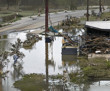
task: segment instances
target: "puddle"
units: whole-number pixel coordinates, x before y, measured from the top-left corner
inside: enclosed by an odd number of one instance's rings
[[[2,69],[4,72],[8,70],[9,70],[9,72],[5,78],[6,79],[2,79],[2,81],[0,85],[2,85],[2,90],[0,90],[1,91],[21,91],[15,88],[14,89],[13,83],[18,80],[21,79],[24,74],[29,74],[34,73],[46,75],[59,75],[57,74],[63,75],[64,70],[67,70],[70,74],[70,72],[74,72],[81,69],[80,68],[78,65],[77,65],[79,61],[75,58],[71,62],[71,57],[63,57],[61,53],[62,53],[62,37],[55,37],[53,42],[49,44],[48,45],[48,65],[45,58],[46,56],[45,42],[45,38],[46,37],[42,36],[42,40],[41,40],[37,42],[33,45],[32,49],[27,49],[21,48],[20,51],[24,53],[25,57],[21,60],[17,60],[19,61],[19,67],[14,67],[13,65],[14,61],[12,57],[9,57],[10,63],[9,61],[8,66],[6,66]],[[94,82],[94,84],[88,86],[85,85],[79,86],[73,83],[70,84],[72,85],[67,85],[68,87],[68,89],[65,85],[63,88],[61,83],[60,90],[58,91],[109,91],[110,87],[110,82],[108,81],[100,81],[100,85],[99,82]],[[0,43],[0,53],[5,50],[9,51],[8,50],[10,49],[11,45],[10,43],[15,43],[17,39],[18,38],[19,38],[23,41],[26,40],[26,32],[15,32],[4,36],[1,36]],[[53,81],[49,79],[49,83],[53,84],[54,83],[52,82],[57,83],[60,81],[57,79]],[[82,32],[76,29],[76,35],[78,35],[85,31],[82,30]],[[56,89],[55,91],[57,91]],[[50,87],[51,89],[51,86]]]
[[[8,66],[3,68],[3,71],[9,70],[10,71],[7,78],[2,80],[3,91],[19,91],[15,89],[14,89],[12,84],[17,80],[21,78],[22,75],[26,74],[35,73],[40,74],[44,74],[44,75],[46,74],[46,70],[45,55],[45,38],[46,37],[42,36],[42,40],[41,40],[34,45],[32,49],[28,49],[26,50],[23,48],[20,49],[20,51],[24,53],[26,56],[24,57],[21,66],[22,64],[22,69],[18,70],[12,66],[13,62],[14,62],[12,57],[9,57],[10,62],[9,62]],[[55,39],[53,43],[49,44],[48,45],[49,50],[48,51],[49,59],[51,62],[48,66],[48,71],[49,73],[47,74],[52,75],[63,74],[62,68],[61,70],[60,68],[62,65],[61,51],[62,43],[62,37],[55,37]],[[25,35],[27,34],[25,33],[18,33],[14,32],[16,33],[10,33],[5,40],[2,40],[3,38],[1,40],[1,43],[2,46],[0,47],[2,51],[7,50],[11,49],[10,48],[10,43],[15,43],[15,40],[16,42],[17,38],[20,38],[23,42],[26,38]]]
[[[90,85],[90,87],[89,91],[109,91],[110,89],[110,81],[99,81],[94,83],[92,84],[94,85]]]

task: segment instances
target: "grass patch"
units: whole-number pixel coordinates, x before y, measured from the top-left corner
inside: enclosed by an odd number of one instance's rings
[[[89,21],[97,21],[101,20],[101,19],[95,16],[89,16]],[[87,18],[88,17],[84,16],[80,18],[83,22],[85,20],[86,22]]]
[[[77,10],[85,10],[86,8],[86,6],[81,6],[77,7]]]
[[[14,14],[15,14],[15,12],[6,10],[7,11],[0,11],[0,17],[8,16]]]
[[[31,75],[26,75],[20,80],[15,82],[14,84],[15,88],[17,88],[21,90],[22,91],[41,91],[46,90],[47,85],[46,84],[44,81],[44,77],[45,78],[43,75],[37,74],[29,74]]]
[[[100,16],[102,17],[92,16],[93,15],[89,16],[89,21],[101,21],[107,18],[109,18],[110,20],[110,12],[105,12]],[[79,19],[81,20],[85,20],[86,21],[87,20],[86,16],[84,16]]]
[[[62,79],[64,77],[62,75],[58,74],[59,75],[56,75],[48,76],[52,79]]]
[[[106,18],[110,17],[110,12],[105,12],[107,13],[103,13],[101,18],[103,19]]]
[[[23,78],[21,80],[17,81],[14,83],[14,87],[20,89],[22,91],[50,91],[48,87],[50,85],[52,85],[48,83],[47,85],[46,81],[43,80],[46,78],[44,75],[38,74],[30,74],[28,75],[23,76]],[[54,81],[56,79],[62,79],[63,76],[59,74],[57,75],[53,76],[55,75],[49,76],[49,79],[52,79]],[[59,85],[54,85],[56,89],[57,87],[57,89],[61,86]],[[59,89],[58,91],[60,91]]]
[[[37,15],[39,13],[36,11],[22,11],[17,13],[20,13],[18,14],[25,16],[23,17],[30,16]]]
[[[109,72],[110,68],[110,62],[108,61],[104,58],[95,58],[87,60],[86,58],[81,57],[77,59],[81,60],[79,62],[80,69],[81,67],[80,71],[79,71],[75,73],[71,73],[69,74],[70,76],[71,81],[77,84],[80,84],[87,83],[94,80],[95,80],[110,79],[110,70]]]

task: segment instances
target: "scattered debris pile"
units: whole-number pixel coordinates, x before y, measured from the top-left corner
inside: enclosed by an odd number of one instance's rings
[[[64,26],[69,26],[80,23],[80,19],[75,17],[69,16],[65,16],[68,18],[65,20],[63,20],[61,25]]]
[[[85,41],[85,45],[83,45],[81,46],[81,50],[82,54],[94,53],[105,54],[109,54],[110,52],[110,38],[105,36],[86,36]]]
[[[75,28],[82,28],[83,26],[81,23],[80,19],[76,17],[69,16],[65,16],[67,17],[67,19],[62,21],[60,25],[63,30],[67,30]]]
[[[76,46],[77,44],[77,42],[70,37],[69,36],[61,35],[64,37],[64,41],[63,46]]]
[[[27,49],[27,48],[31,48],[34,44],[36,42],[42,39],[42,38],[37,35],[32,33],[28,33],[27,36],[27,41],[26,39],[23,43],[23,47]]]

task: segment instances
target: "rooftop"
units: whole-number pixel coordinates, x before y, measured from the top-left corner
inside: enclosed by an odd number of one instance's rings
[[[110,30],[110,21],[87,21],[85,26],[90,28],[103,30],[108,30],[106,31]]]

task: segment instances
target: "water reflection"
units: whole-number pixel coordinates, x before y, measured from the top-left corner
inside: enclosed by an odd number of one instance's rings
[[[102,80],[100,81],[95,82],[91,85],[90,86],[89,91],[109,91],[110,89],[110,81]]]
[[[58,54],[61,54],[61,50],[58,49],[61,49],[62,43],[61,45],[62,38],[56,38],[56,40],[52,43],[54,44],[48,44],[49,59],[50,60],[46,61],[48,63],[45,63],[45,38],[46,37],[42,36],[43,38],[44,39],[40,41],[34,45],[33,49],[29,50],[24,50],[26,49],[22,48],[19,50],[24,53],[26,55],[23,59],[22,63],[18,64],[18,66],[17,67],[13,66],[13,62],[14,62],[12,57],[9,57],[10,62],[9,62],[8,66],[4,67],[3,69],[4,73],[6,70],[10,70],[10,71],[6,78],[4,79],[6,80],[2,79],[3,91],[17,91],[17,89],[13,88],[13,83],[17,80],[21,78],[24,74],[36,73],[40,74],[41,73],[45,75],[47,72],[50,75],[54,74],[58,75],[56,74],[62,74],[62,70],[58,68],[58,67],[62,65],[61,57],[62,56]],[[0,40],[5,43],[0,43],[2,44],[0,48],[3,50],[1,51],[8,50],[9,52],[11,45],[10,43],[16,43],[14,42],[18,39],[16,38],[20,38],[22,41],[26,39],[25,35],[27,34],[25,33],[11,33],[6,37],[8,38],[4,40]],[[58,44],[60,45],[55,45]],[[46,66],[46,71],[45,69]],[[48,78],[48,75],[47,76]]]
[[[48,87],[48,74],[49,76],[48,69],[48,43],[45,43],[45,48],[46,56],[45,60],[46,68],[46,79],[47,89]],[[46,39],[46,38],[45,37],[45,39]]]
[[[13,88],[13,82],[18,79],[14,79],[19,77],[15,74],[20,74],[18,73],[19,69],[20,68],[16,69],[14,68],[12,64],[13,64],[13,59],[9,57],[8,60],[11,62],[7,63],[7,66],[6,63],[8,61],[4,62],[6,61],[2,62],[6,64],[1,64],[5,66],[4,67],[1,71],[2,73],[3,74],[9,70],[9,73],[5,76],[6,75],[1,75],[4,76],[2,80],[1,80],[0,81],[2,81],[2,90],[0,90],[1,91],[19,91],[17,89]],[[16,40],[19,36],[20,35],[21,37],[22,33],[18,34],[19,33],[13,33],[15,34],[12,33],[8,35],[1,35],[0,40],[0,50],[1,48],[0,54],[1,54],[5,51],[9,51],[11,47],[11,43],[15,43]],[[12,75],[13,73],[13,77]],[[22,38],[23,40],[23,37]],[[0,78],[1,79],[1,77]]]
[[[77,85],[73,83],[70,82],[69,78],[67,79],[69,84],[70,83],[71,83],[70,85],[66,83],[64,85],[64,81],[61,79],[50,79],[49,75],[50,76],[52,75],[56,76],[61,75],[65,76],[65,73],[68,77],[68,73],[74,72],[78,72],[80,69],[79,65],[78,67],[79,61],[76,56],[69,55],[71,56],[62,56],[61,52],[62,44],[62,37],[55,37],[54,41],[48,44],[45,44],[45,36],[42,36],[42,40],[39,41],[35,44],[34,44],[32,49],[24,50],[26,49],[22,48],[19,50],[24,53],[26,55],[22,60],[18,60],[18,62],[17,66],[13,66],[13,62],[14,62],[12,57],[9,57],[10,63],[9,61],[8,66],[4,67],[3,70],[4,72],[8,70],[10,71],[5,79],[6,80],[0,78],[0,91],[19,91],[19,90],[13,87],[13,83],[17,80],[21,79],[21,78],[24,74],[28,74],[33,73],[42,74],[46,76],[46,81],[48,85],[47,89],[49,89],[49,91],[54,91],[52,90],[59,91],[96,91],[109,91],[110,82],[106,83],[108,81],[100,81],[100,86],[96,84],[98,84],[98,82],[96,82],[93,84],[92,85],[90,84]],[[19,37],[23,42],[26,38],[26,33],[22,33],[24,32],[20,33],[11,33],[6,37],[2,37],[6,39],[3,40],[3,38],[0,43],[0,47],[2,51],[7,50],[9,51],[11,45],[9,44],[11,43],[15,43],[15,42]],[[101,87],[102,89],[99,88]]]
[[[24,62],[19,63],[21,62],[17,62],[16,65],[13,65],[13,71],[11,72],[10,73],[13,78],[13,80],[17,80],[23,76],[25,74],[23,70],[23,65],[22,67],[23,63]]]

